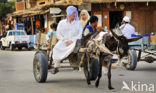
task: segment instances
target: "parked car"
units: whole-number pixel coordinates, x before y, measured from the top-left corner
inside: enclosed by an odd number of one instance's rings
[[[29,37],[26,33],[25,31],[21,30],[10,30],[8,31],[7,32],[6,37],[2,37],[0,40],[0,44],[2,45],[0,45],[2,50],[5,50],[5,48],[10,48],[11,51],[13,51],[17,46],[18,50],[21,50],[23,47],[28,48],[29,44]]]

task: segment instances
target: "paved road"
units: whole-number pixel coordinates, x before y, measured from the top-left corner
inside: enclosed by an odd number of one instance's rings
[[[109,91],[107,88],[107,78],[104,74],[101,80],[99,88],[95,88],[94,86],[94,82],[93,81],[91,86],[87,86],[83,72],[78,72],[74,71],[71,69],[61,69],[60,73],[53,75],[49,73],[48,78],[46,83],[44,83],[40,84],[35,82],[32,71],[32,65],[33,57],[35,52],[33,51],[16,51],[12,52],[8,51],[0,51],[0,93],[112,93],[110,92],[117,93],[135,93],[134,91],[145,90],[142,92],[136,92],[136,93],[152,93],[156,93],[156,67],[156,62],[151,64],[143,62],[138,63],[137,69],[134,71],[128,71],[123,68],[123,67],[115,69],[112,72],[112,84],[115,89],[114,91]],[[129,88],[130,86],[130,91],[128,90],[121,90],[121,89],[123,85],[123,81],[128,84]],[[151,91],[155,88],[155,92],[148,92],[146,91]],[[145,87],[141,85],[146,84]],[[135,86],[135,89],[131,88]],[[151,85],[154,84],[155,84],[155,85]]]

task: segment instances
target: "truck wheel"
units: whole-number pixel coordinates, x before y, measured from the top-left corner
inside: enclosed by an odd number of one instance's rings
[[[132,50],[130,50],[128,58],[128,64],[125,65],[125,68],[128,70],[135,70],[135,69],[137,65],[137,57],[136,53]]]
[[[39,83],[43,83],[46,82],[47,77],[48,73],[48,61],[45,54],[43,52],[39,51],[35,54],[33,62],[33,72],[35,80]]]
[[[28,45],[24,47],[27,49],[30,47]]]
[[[5,50],[5,48],[2,44],[1,46],[1,50]]]
[[[18,50],[22,50],[22,47],[18,47]]]
[[[14,50],[14,45],[12,44],[11,43],[9,47],[11,52],[12,51]]]

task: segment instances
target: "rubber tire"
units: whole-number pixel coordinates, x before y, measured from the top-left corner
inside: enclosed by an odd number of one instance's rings
[[[45,55],[47,60],[48,60],[47,51],[42,50],[38,52],[41,52]]]
[[[14,49],[14,47],[11,43],[9,46],[10,51],[13,51]]]
[[[97,76],[98,78],[99,70],[99,61],[96,59],[92,59],[92,61],[90,65],[90,70],[91,68],[90,75],[90,80],[96,80]]]
[[[30,47],[28,45],[24,47],[27,49]]]
[[[137,57],[136,53],[132,50],[131,49],[129,53],[130,55],[132,60],[130,61],[132,61],[130,67],[128,67],[130,68],[126,67],[127,70],[135,70],[137,66]]]
[[[28,45],[24,47],[27,48],[25,49],[29,50],[29,45]]]
[[[45,54],[41,51],[40,51],[36,52],[36,53],[34,57],[33,64],[33,72],[35,80],[39,83],[43,83],[46,82],[47,77],[48,73],[48,61]],[[40,78],[37,78],[35,70],[35,64],[38,60],[39,61],[40,71]]]
[[[19,52],[21,49],[22,51],[22,47],[18,47]]]
[[[5,50],[5,48],[2,44],[1,46],[1,50]]]

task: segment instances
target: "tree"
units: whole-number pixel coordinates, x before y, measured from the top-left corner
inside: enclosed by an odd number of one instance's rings
[[[1,20],[5,17],[6,17],[7,14],[13,12],[15,9],[15,2],[9,1],[11,2],[6,2],[6,0],[0,0],[0,20]]]
[[[6,0],[0,0],[0,3],[3,3],[1,2],[5,3],[8,1]]]

